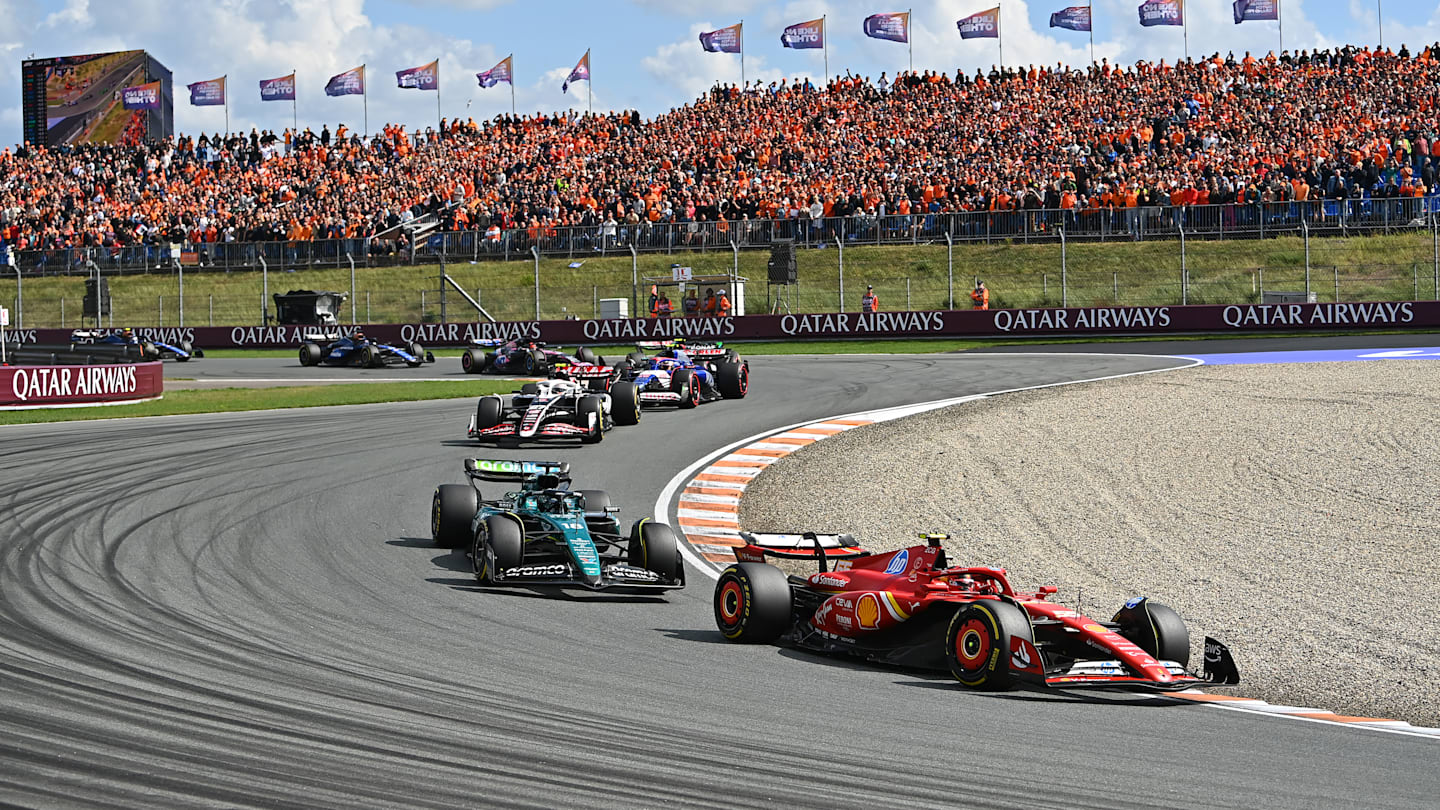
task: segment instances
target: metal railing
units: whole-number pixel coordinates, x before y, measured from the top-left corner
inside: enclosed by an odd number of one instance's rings
[[[373,237],[257,242],[185,242],[180,245],[202,269],[260,269],[262,259],[273,269],[346,266],[348,255],[364,266],[436,263],[440,261],[532,260],[534,248],[545,258],[581,258],[608,254],[700,252],[767,248],[778,240],[791,240],[801,247],[833,247],[837,240],[847,246],[942,243],[1037,244],[1061,241],[1122,241],[1179,240],[1182,230],[1186,239],[1261,239],[1309,231],[1312,236],[1354,235],[1430,228],[1440,213],[1440,195],[1414,198],[1323,200],[1299,202],[1091,209],[1035,209],[871,215],[867,213],[828,218],[746,219],[712,222],[606,223],[592,226],[512,228],[490,236],[483,229],[424,234],[415,240]],[[88,274],[91,260],[105,273],[129,273],[171,269],[170,243],[117,247],[72,247],[14,251],[15,265],[27,274]]]

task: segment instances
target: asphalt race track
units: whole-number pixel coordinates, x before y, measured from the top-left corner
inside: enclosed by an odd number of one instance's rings
[[[6,482],[0,500],[0,803],[28,806],[555,807],[841,807],[1288,808],[1433,806],[1439,785],[1435,741],[1132,696],[966,692],[949,681],[771,647],[731,646],[713,629],[710,580],[691,570],[689,588],[663,599],[477,590],[462,554],[444,554],[428,545],[428,505],[435,484],[461,481],[460,459],[489,454],[463,439],[469,401],[447,401],[0,428]],[[652,412],[598,446],[500,451],[497,456],[570,459],[579,485],[607,487],[629,521],[645,516],[672,475],[709,451],[767,428],[869,408],[1178,365],[1156,357],[931,355],[916,357],[757,358],[751,397],[685,412]],[[865,480],[845,483],[865,499]]]

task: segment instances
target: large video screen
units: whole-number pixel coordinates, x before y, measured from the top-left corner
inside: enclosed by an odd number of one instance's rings
[[[143,50],[25,60],[22,65],[23,137],[27,143],[49,146],[78,143],[135,143],[147,138],[159,138],[173,133],[173,100],[170,71]],[[162,80],[163,87],[161,108],[156,110],[125,110],[121,98],[122,88]]]

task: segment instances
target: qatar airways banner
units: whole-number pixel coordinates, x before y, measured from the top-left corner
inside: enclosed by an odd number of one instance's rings
[[[340,327],[345,334],[361,327],[369,338],[385,342],[417,342],[426,347],[463,346],[475,339],[541,341],[553,344],[626,344],[639,340],[686,338],[703,341],[859,338],[1054,336],[1080,335],[1107,336],[1182,334],[1221,334],[1376,329],[1440,329],[1440,301],[1407,302],[1123,307],[1101,307],[777,315],[695,318],[651,318],[427,324],[374,324]],[[298,326],[237,326],[233,327],[133,327],[139,339],[173,343],[188,341],[201,348],[297,348],[316,327]],[[26,329],[7,332],[7,337],[20,344],[68,342],[70,329]]]
[[[163,392],[163,365],[159,362],[134,364],[39,366],[0,366],[0,408],[37,408],[54,406],[136,401],[160,397]]]

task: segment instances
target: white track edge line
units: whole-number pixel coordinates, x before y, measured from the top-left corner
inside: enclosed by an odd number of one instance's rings
[[[713,460],[748,443],[811,424],[837,419],[864,418],[869,414],[923,406],[931,406],[907,415],[914,415],[948,406],[1004,394],[1051,388],[1180,370],[1205,365],[1200,358],[1173,355],[1114,354],[1094,353],[1023,353],[1032,356],[1063,356],[1067,355],[1162,358],[1191,361],[1188,365],[1022,387],[895,407],[859,412],[813,420],[763,432],[730,444],[710,453],[688,466],[668,482],[657,498],[654,515],[657,522],[668,522],[668,515],[676,495],[691,478]],[[1305,721],[1342,728],[1384,733],[1431,740],[1440,740],[1440,730],[1406,724],[1407,728],[1398,728],[1372,723],[1350,723],[1256,708],[1250,706],[1229,705],[1223,701],[1212,702],[1186,701],[1182,698],[1172,699],[1224,710],[1268,717]],[[717,581],[720,571],[714,565],[697,554],[686,538],[681,544],[682,555],[708,577]],[[1020,353],[993,353],[989,356],[1015,355]],[[682,528],[679,535],[686,536]]]

